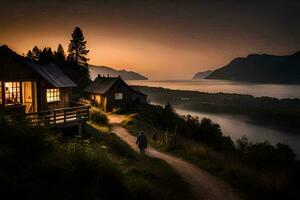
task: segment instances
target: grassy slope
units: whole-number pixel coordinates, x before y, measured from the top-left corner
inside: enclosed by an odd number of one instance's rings
[[[84,127],[85,134],[83,139],[73,139],[67,138],[62,135],[40,127],[33,128],[24,123],[8,123],[0,114],[0,188],[1,196],[7,196],[11,199],[28,199],[32,200],[39,199],[60,199],[69,200],[78,199],[105,200],[114,199],[135,200],[144,199],[149,200],[164,199],[168,200],[193,199],[188,194],[187,187],[172,169],[172,168],[162,161],[145,157],[141,162],[136,154],[128,145],[121,141],[118,137],[111,133],[108,126],[100,126],[88,125]],[[94,135],[92,139],[89,134]]]
[[[184,137],[179,137],[175,148],[169,149],[163,140],[165,136],[165,131],[159,129],[153,125],[150,117],[143,117],[148,115],[146,110],[146,113],[133,114],[129,115],[124,121],[123,124],[132,134],[136,135],[140,130],[144,130],[148,137],[151,145],[163,151],[167,151],[177,156],[189,161],[215,175],[221,178],[240,191],[241,195],[246,199],[266,199],[278,197],[289,199],[294,195],[293,191],[289,191],[290,187],[295,188],[294,182],[290,182],[296,180],[291,178],[292,174],[286,171],[279,172],[271,171],[273,172],[259,171],[244,164],[233,154],[217,151],[203,143],[193,141]],[[155,142],[151,139],[154,132],[158,133],[158,138]]]
[[[185,184],[178,176],[171,167],[161,160],[146,157],[140,160],[138,154],[132,150],[129,146],[108,130],[103,131],[103,127],[96,124],[90,124],[85,127],[85,131],[92,135],[96,139],[97,143],[105,148],[111,159],[118,164],[125,176],[125,184],[130,192],[132,195],[133,193],[135,199],[167,199],[165,200],[194,199],[190,196]]]

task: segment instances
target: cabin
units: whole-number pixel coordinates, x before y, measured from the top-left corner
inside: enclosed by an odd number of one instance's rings
[[[46,110],[50,110],[68,107],[70,106],[71,93],[71,89],[77,85],[69,78],[54,64],[37,64],[28,60],[14,52],[6,46],[0,46],[0,107],[7,113],[32,113]]]
[[[121,108],[125,108],[131,106],[135,103],[147,103],[147,95],[135,90],[123,81],[121,77],[107,77],[99,75],[84,91],[88,94],[91,101],[95,102],[101,108],[106,112],[110,112],[116,109]]]

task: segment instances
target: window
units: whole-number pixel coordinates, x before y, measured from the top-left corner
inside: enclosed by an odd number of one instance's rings
[[[123,93],[115,93],[115,100],[122,100],[123,98]]]
[[[48,104],[49,102],[53,102],[60,101],[60,90],[58,89],[47,89],[46,94],[47,92],[47,100]]]
[[[5,89],[5,104],[8,105],[21,104],[20,82],[6,82],[4,83]]]

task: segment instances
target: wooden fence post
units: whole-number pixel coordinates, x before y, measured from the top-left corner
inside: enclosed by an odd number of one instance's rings
[[[64,125],[66,122],[66,109],[64,109]]]
[[[54,108],[53,113],[54,126],[56,126],[56,112]]]

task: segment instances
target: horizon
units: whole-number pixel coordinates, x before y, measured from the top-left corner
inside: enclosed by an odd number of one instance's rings
[[[123,2],[115,1],[70,1],[60,2],[56,0],[39,2],[32,0],[24,2],[17,0],[7,2],[0,2],[0,43],[6,44],[19,54],[25,53],[34,46],[43,47],[50,47],[55,51],[58,44],[62,44],[66,52],[74,27],[79,26],[83,31],[90,52],[88,56],[90,59],[89,64],[107,66],[119,70],[123,69],[139,73],[153,80],[184,80],[189,79],[197,72],[216,69],[226,65],[233,59],[237,57],[245,57],[250,54],[290,55],[300,50],[300,30],[297,20],[300,16],[299,12],[300,2],[279,0],[262,2],[258,0],[249,2],[228,1],[224,2],[216,1],[164,1],[156,2],[129,0]]]

